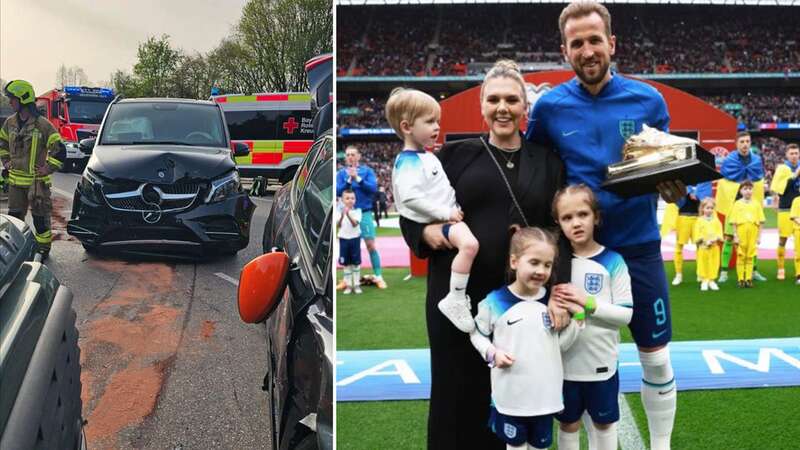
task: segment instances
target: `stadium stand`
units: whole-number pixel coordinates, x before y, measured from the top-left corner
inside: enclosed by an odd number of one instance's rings
[[[435,5],[339,6],[337,18],[338,109],[339,145],[356,144],[361,148],[364,160],[374,167],[391,200],[391,165],[401,145],[384,118],[385,99],[392,88],[401,85],[412,85],[442,99],[480,83],[481,73],[499,58],[514,58],[526,71],[567,69],[558,51],[560,38],[556,24],[562,5],[555,4]],[[783,161],[786,143],[800,141],[800,59],[797,28],[798,7],[778,6],[694,6],[670,4],[609,4],[618,45],[614,59],[618,71],[655,79],[693,94],[737,118],[740,130],[749,130],[753,136],[753,144],[763,155],[768,182],[776,165]],[[491,32],[486,29],[486,23],[493,24]]]
[[[702,97],[706,101],[736,117],[738,121],[748,128],[758,128],[760,123],[773,122],[787,122],[796,123],[800,122],[800,95],[787,95],[777,92],[769,95],[763,94],[734,93],[730,94]]]
[[[776,91],[770,94],[735,93],[723,95],[699,95],[703,100],[732,115],[747,128],[758,128],[761,123],[780,122],[800,123],[800,95],[785,95]],[[363,129],[368,128],[389,128],[384,116],[385,99],[376,98],[368,99],[358,99],[353,102],[341,103],[338,109],[340,127]]]
[[[409,75],[416,76],[461,75],[480,73],[497,59],[507,57],[524,62],[558,66],[562,63],[558,52],[559,34],[555,26],[562,4],[528,5],[465,5],[438,7],[394,6],[343,8],[338,16],[338,74],[351,76],[370,75]],[[619,71],[627,73],[685,73],[796,72],[800,66],[796,11],[788,7],[652,5],[612,5],[608,6],[614,20],[613,29],[618,38],[616,61]],[[370,33],[372,23],[382,23],[380,32]],[[493,32],[487,32],[486,24],[493,24]]]
[[[349,141],[347,145],[354,145],[358,147],[361,153],[362,157],[361,161],[374,170],[378,179],[379,186],[383,186],[387,194],[387,203],[391,209],[393,203],[393,199],[391,182],[392,168],[393,163],[396,156],[402,149],[402,143],[398,140],[390,142]],[[343,158],[338,158],[337,165],[337,171],[342,168]]]

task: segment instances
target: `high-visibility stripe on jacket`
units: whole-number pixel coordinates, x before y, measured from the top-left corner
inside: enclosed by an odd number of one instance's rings
[[[63,166],[64,148],[60,135],[50,122],[40,116],[33,117],[20,124],[19,115],[15,113],[5,121],[0,129],[0,162],[5,163],[11,161],[8,184],[25,187],[30,186],[36,181],[42,181],[47,184],[51,184],[51,176],[45,176],[37,175],[37,167],[48,164],[54,172]]]

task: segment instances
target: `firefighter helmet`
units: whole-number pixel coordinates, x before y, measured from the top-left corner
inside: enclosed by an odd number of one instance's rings
[[[16,97],[23,105],[35,103],[35,96],[33,87],[29,82],[22,80],[13,80],[5,85],[4,92],[7,97]]]

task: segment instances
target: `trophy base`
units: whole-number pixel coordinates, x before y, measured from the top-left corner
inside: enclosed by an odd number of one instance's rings
[[[713,164],[713,156],[711,156],[711,163],[697,159],[691,159],[660,164],[660,165],[617,176],[604,182],[600,187],[605,190],[625,198],[629,198],[652,193],[658,193],[657,185],[662,182],[680,180],[687,186],[722,178]]]

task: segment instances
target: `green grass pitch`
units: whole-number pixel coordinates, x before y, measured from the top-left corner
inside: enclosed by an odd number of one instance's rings
[[[680,392],[678,399],[678,410],[671,448],[678,450],[721,450],[738,449],[779,450],[800,448],[800,387]],[[789,281],[775,282],[776,261],[759,261],[759,270],[770,279],[752,289],[737,289],[732,281],[723,284],[718,292],[700,292],[696,282],[688,281],[677,287],[670,287],[674,341],[790,337],[800,335],[796,312],[800,306],[800,288]],[[427,348],[424,312],[425,278],[416,278],[403,282],[407,269],[389,269],[383,274],[390,288],[382,291],[367,286],[363,295],[337,295],[336,310],[337,348],[341,350],[411,348]],[[398,449],[423,449],[426,442],[427,401],[387,401],[383,402],[349,402],[337,404],[337,448],[342,450],[387,448]],[[627,398],[644,441],[649,442],[646,420],[638,394],[628,394]],[[694,280],[695,262],[684,262],[684,279]],[[666,263],[668,280],[674,276],[673,263]],[[792,263],[787,260],[787,278],[794,275]],[[622,333],[624,342],[631,342],[626,327]]]

